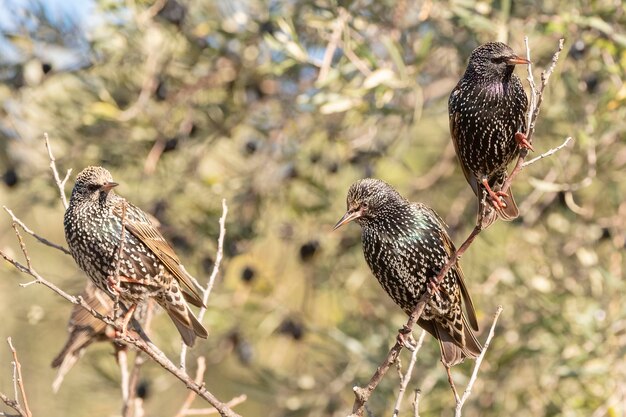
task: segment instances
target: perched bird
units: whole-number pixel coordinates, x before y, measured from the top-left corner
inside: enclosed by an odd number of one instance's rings
[[[445,229],[445,224],[432,209],[421,203],[411,203],[385,182],[377,179],[363,179],[353,184],[347,193],[347,211],[335,226],[335,229],[353,220],[361,226],[363,250],[368,265],[381,285],[392,299],[409,316],[422,295],[455,250],[454,246]],[[474,333],[478,328],[473,304],[465,284],[461,268],[457,263],[446,275],[423,312],[418,324],[440,342],[442,361],[447,367],[461,363],[465,357],[475,358],[483,350]],[[463,312],[463,302],[467,313]]]
[[[57,376],[53,384],[53,391],[57,392],[62,382],[64,377],[84,353],[85,349],[94,342],[107,341],[113,342],[115,338],[114,329],[110,326],[96,318],[79,305],[75,305],[71,313],[68,325],[69,336],[64,346],[52,362],[51,366],[58,369]],[[89,280],[81,296],[89,306],[99,313],[105,315],[110,315],[113,311],[114,307],[114,303],[112,299],[101,291]],[[121,345],[115,344],[117,350]]]
[[[484,228],[490,225],[498,216],[505,220],[511,220],[519,216],[519,212],[511,190],[506,194],[501,189],[507,177],[507,165],[519,155],[520,147],[532,148],[525,135],[528,100],[520,80],[513,72],[516,64],[529,64],[528,60],[519,56],[505,43],[493,42],[479,46],[471,53],[465,73],[450,95],[448,104],[451,135],[459,161],[466,179],[479,200],[478,223]],[[484,204],[483,189],[487,194],[492,207]]]
[[[92,166],[84,169],[77,177],[64,218],[65,235],[73,258],[98,288],[113,298],[116,296],[129,307],[124,327],[138,304],[152,297],[166,311],[176,326],[186,345],[193,346],[196,336],[206,338],[209,334],[189,309],[187,302],[200,307],[203,303],[192,278],[186,271],[172,248],[151,222],[147,214],[112,191],[118,184],[114,182],[108,170]],[[120,258],[120,245],[123,250]]]

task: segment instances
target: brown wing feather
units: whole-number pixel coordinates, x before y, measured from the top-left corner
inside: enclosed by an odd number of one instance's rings
[[[467,181],[471,187],[474,193],[478,196],[478,183],[477,179],[462,162],[460,159],[460,152],[457,138],[460,133],[458,130],[458,119],[461,113],[455,112],[449,114],[449,120],[450,130],[455,151],[464,175]]]
[[[173,249],[158,230],[149,221],[146,216],[145,220],[134,218],[130,219],[127,215],[124,227],[148,247],[174,276],[182,286],[182,290],[186,300],[195,306],[200,307],[204,307],[202,299],[190,277],[181,268],[181,263]],[[118,206],[116,209],[115,214],[122,217],[122,208]],[[141,210],[127,202],[126,203],[139,213]]]
[[[456,275],[460,288],[468,318],[468,320],[475,332],[479,330],[474,306],[470,295],[466,285],[464,275],[462,270],[457,262],[452,268],[452,270]],[[449,257],[454,253],[456,249],[448,234],[446,232],[447,225],[435,211],[426,206],[422,206],[429,210],[438,221],[439,223],[440,236],[444,244],[445,249]]]

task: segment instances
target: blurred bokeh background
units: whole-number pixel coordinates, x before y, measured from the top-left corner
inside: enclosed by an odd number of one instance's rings
[[[505,306],[494,339],[464,414],[468,416],[623,416],[626,412],[626,316],[625,295],[626,185],[626,6],[619,0],[580,1],[368,0],[343,1],[173,0],[5,0],[0,3],[0,199],[40,235],[63,244],[62,207],[48,165],[42,133],[49,133],[60,171],[75,170],[66,190],[69,194],[75,174],[90,163],[106,166],[121,185],[118,192],[157,217],[188,269],[204,282],[213,267],[222,197],[229,204],[224,262],[204,320],[211,336],[190,352],[208,357],[207,387],[224,401],[245,392],[249,399],[236,409],[245,416],[342,416],[352,408],[352,385],[365,383],[386,353],[406,317],[386,296],[363,262],[358,225],[330,232],[344,211],[346,190],[354,180],[370,175],[387,180],[409,198],[432,205],[448,223],[458,245],[471,229],[477,207],[455,159],[448,131],[447,99],[475,45],[499,39],[524,54],[523,36],[528,34],[536,75],[547,66],[561,36],[566,38],[565,49],[547,90],[534,141],[538,154],[558,145],[569,135],[576,139],[571,146],[523,171],[514,187],[522,216],[513,223],[498,223],[481,235],[462,260],[481,324],[483,341],[497,305]],[[119,373],[109,344],[93,345],[70,373],[56,396],[50,389],[54,374],[49,364],[64,342],[71,305],[41,286],[18,287],[29,279],[4,262],[0,263],[0,391],[12,393],[10,354],[4,340],[11,335],[20,357],[34,415],[113,416],[120,415]],[[451,416],[454,404],[433,338],[426,338],[409,389],[422,388],[421,416]],[[142,372],[147,416],[172,416],[186,396],[182,384],[151,363]],[[66,290],[77,295],[87,281],[72,259],[26,237],[35,269]],[[371,415],[390,415],[400,380],[392,370],[370,400]],[[174,327],[161,314],[154,325],[153,339],[172,357],[181,347]],[[0,249],[22,259],[8,216],[0,212]],[[460,390],[468,380],[471,363],[453,370]],[[405,396],[404,410],[408,410],[412,395]],[[516,70],[525,79],[525,67]]]

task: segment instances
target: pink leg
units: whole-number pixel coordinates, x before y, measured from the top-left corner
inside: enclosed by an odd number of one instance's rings
[[[494,192],[489,185],[487,179],[483,179],[482,182],[483,186],[486,188],[487,192],[490,196],[492,205],[498,210],[506,208],[506,204],[499,197],[506,197],[509,195],[503,191]]]
[[[532,145],[527,139],[526,135],[524,133],[518,132],[515,135],[515,139],[519,146],[522,148],[528,149],[534,152],[534,149]]]

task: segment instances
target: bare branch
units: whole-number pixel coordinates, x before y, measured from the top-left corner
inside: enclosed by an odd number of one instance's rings
[[[422,329],[420,336],[415,347],[412,352],[410,361],[407,367],[406,374],[405,372],[404,376],[400,373],[401,383],[397,399],[394,408],[393,417],[398,417],[402,400],[407,387],[412,375],[413,369],[417,359],[417,354],[421,348],[426,335],[426,331]]]
[[[467,386],[461,398],[457,401],[455,413],[455,417],[461,417],[462,408],[464,404],[469,397],[474,384],[477,378],[479,368],[489,347],[491,341],[494,336],[495,332],[495,327],[498,319],[503,309],[503,308],[500,304],[497,309],[487,338],[480,355],[476,359],[473,371]]]
[[[421,395],[421,391],[420,389],[416,389],[414,394],[413,409],[413,416],[415,417],[419,417],[419,400]]]
[[[26,261],[28,270],[32,269],[32,265],[31,260],[27,251],[25,244],[17,226],[16,223],[12,223],[12,228],[13,228],[18,240],[21,249]]]
[[[70,255],[70,252],[62,246],[54,243],[38,235],[33,231],[9,209],[4,205],[3,208],[11,217],[13,222],[17,224],[27,233],[36,238],[39,242],[43,244],[54,248],[66,254]]]
[[[197,358],[197,367],[195,381],[197,384],[201,384],[204,378],[204,374],[206,370],[206,362],[205,357],[201,356]],[[196,397],[196,394],[191,390],[175,417],[184,417],[189,410],[193,401]]]
[[[535,163],[540,160],[550,156],[554,154],[569,144],[573,139],[572,137],[567,137],[563,143],[556,147],[551,149],[536,157],[530,160],[523,163],[521,167],[521,169],[523,169],[530,165],[534,164]]]
[[[226,231],[225,227],[225,223],[228,212],[228,207],[225,199],[222,199],[222,214],[219,220],[219,229],[218,244],[215,261],[212,272],[205,288],[203,291],[203,303],[204,307],[200,308],[197,319],[201,322],[207,310],[206,306],[215,281],[218,274],[223,255],[223,248]],[[186,356],[188,348],[183,342],[180,357],[180,368],[185,369]]]
[[[206,408],[202,409],[190,409],[186,411],[184,415],[188,416],[195,415],[208,415],[215,414],[218,412],[213,408]],[[233,407],[246,401],[248,397],[244,394],[232,399],[225,404],[229,407]]]
[[[14,374],[14,380],[15,400],[17,404],[21,408],[18,397],[17,389],[19,386],[19,396],[21,396],[24,406],[23,411],[19,411],[18,409],[14,408],[18,412],[26,417],[33,417],[29,407],[24,385],[23,382],[23,377],[21,371],[21,364],[19,361],[16,350],[13,345],[11,337],[7,337],[7,342],[12,353],[13,358]]]
[[[60,194],[61,199],[64,207],[66,210],[68,207],[68,203],[67,198],[64,191],[65,185],[71,175],[72,169],[68,169],[65,178],[61,180],[58,173],[56,165],[56,160],[53,155],[51,146],[49,142],[49,138],[47,133],[44,133],[44,138],[45,144],[47,149],[50,162],[50,167],[53,173],[54,179]]]

